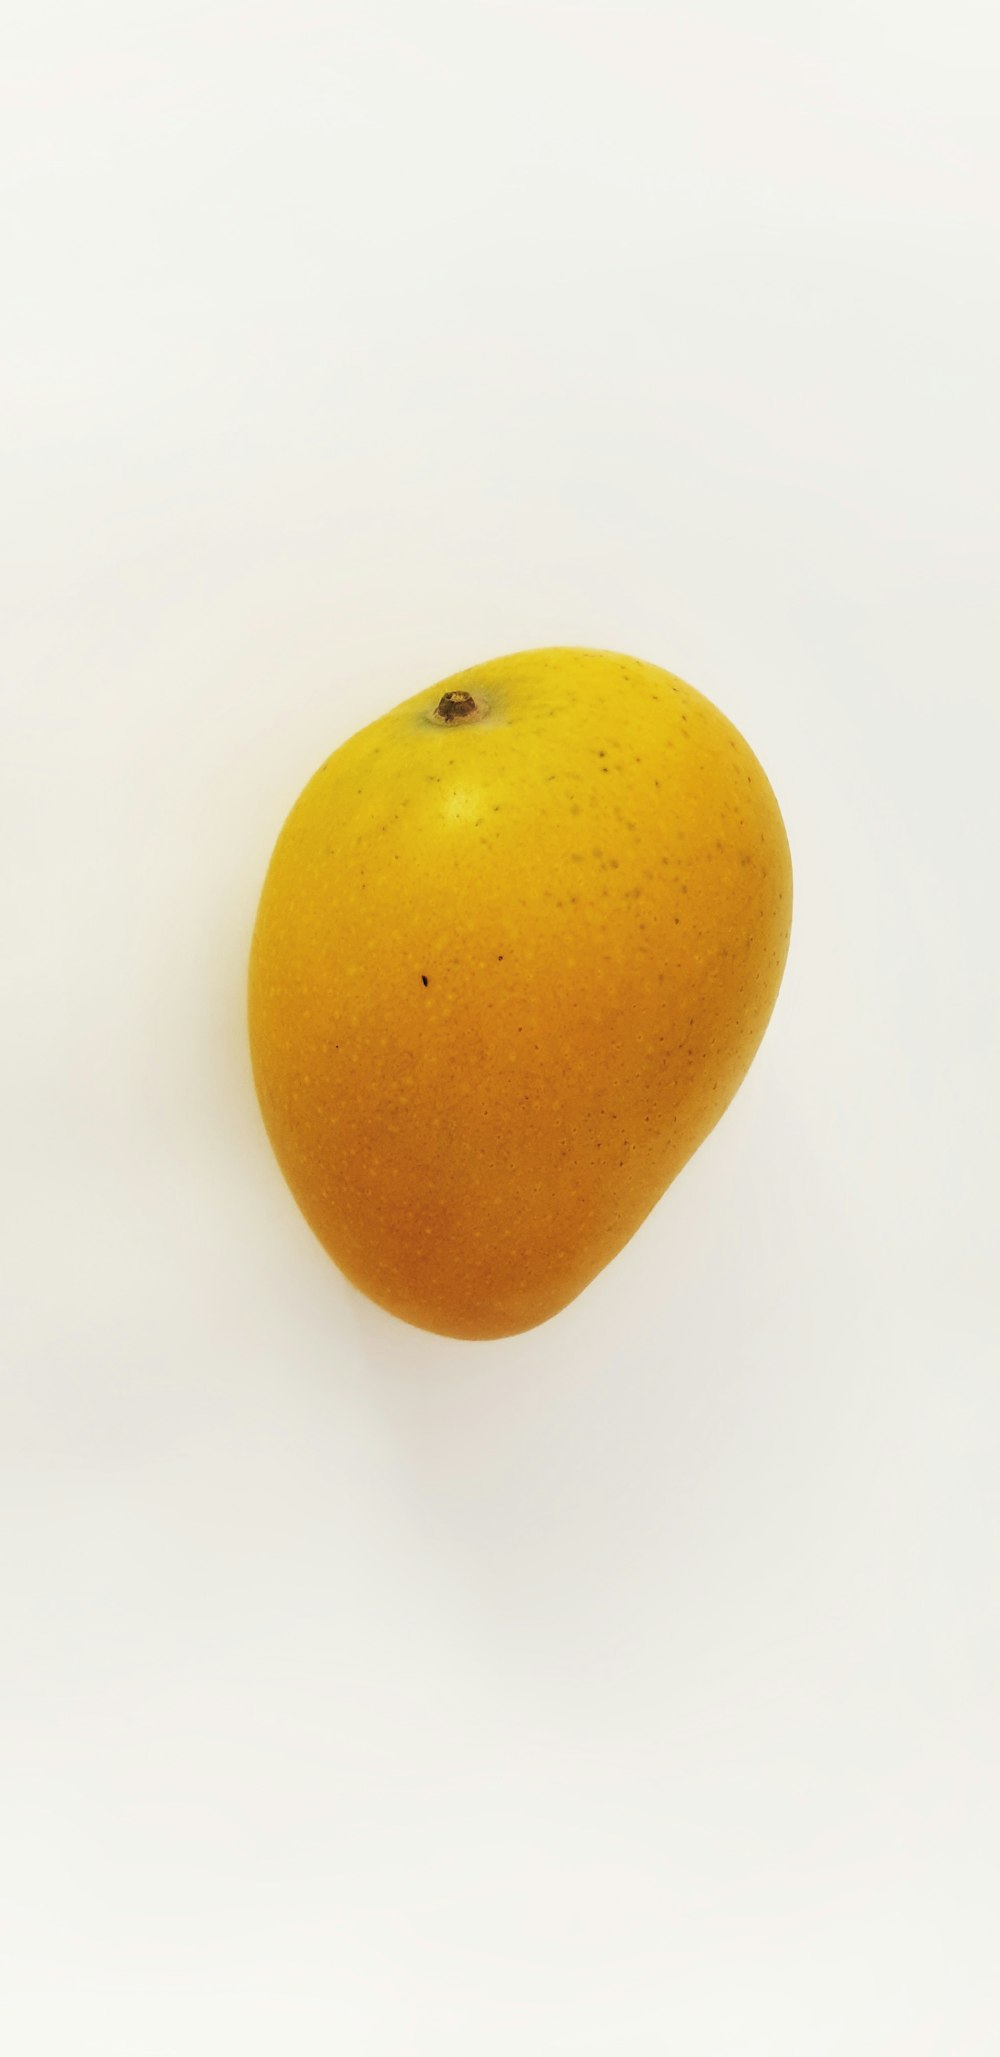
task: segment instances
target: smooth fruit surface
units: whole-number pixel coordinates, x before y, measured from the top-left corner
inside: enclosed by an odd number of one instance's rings
[[[480,1339],[512,1333],[542,1322],[570,1301],[623,1246],[724,1111],[748,1069],[772,1011],[788,950],[792,869],[781,815],[763,769],[732,724],[698,692],[658,667],[611,653],[561,648],[527,652],[483,665],[418,694],[349,739],[306,785],[280,833],[263,888],[250,955],[249,1024],[255,1082],[266,1127],[289,1186],[316,1235],[353,1283],[397,1316],[443,1334]]]

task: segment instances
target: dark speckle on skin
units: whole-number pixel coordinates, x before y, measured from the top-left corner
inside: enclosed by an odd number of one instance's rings
[[[429,980],[427,974],[421,974],[422,985],[426,988],[429,984]]]

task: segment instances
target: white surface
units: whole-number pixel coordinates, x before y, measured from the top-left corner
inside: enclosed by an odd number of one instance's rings
[[[993,2057],[1000,2044],[1000,1452],[995,1245],[998,404],[996,25],[986,5],[305,5],[21,5],[5,18],[3,61],[3,1237],[0,2039],[14,2057],[383,2057]],[[243,1028],[243,969],[260,877],[283,814],[315,763],[361,722],[464,663],[556,639],[626,648],[689,676],[744,727],[780,794],[796,861],[797,921],[786,985],[762,1054],[736,1106],[630,1248],[568,1314],[525,1339],[473,1349],[407,1331],[352,1296],[299,1220],[272,1162],[253,1103]]]

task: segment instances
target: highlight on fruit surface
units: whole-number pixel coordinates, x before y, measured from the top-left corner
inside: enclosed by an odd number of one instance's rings
[[[249,1041],[260,1108],[280,1167],[308,1223],[349,1280],[395,1316],[442,1334],[475,1339],[509,1335],[546,1320],[573,1299],[627,1242],[730,1103],[758,1048],[777,996],[789,943],[792,885],[788,843],[773,790],[746,741],[717,708],[670,672],[618,653],[554,647],[487,662],[415,695],[341,744],[309,781],[285,821],[267,871],[254,928],[249,975]]]

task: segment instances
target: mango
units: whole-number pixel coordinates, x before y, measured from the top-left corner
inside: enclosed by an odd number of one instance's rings
[[[277,838],[256,916],[249,971],[249,1033],[256,1092],[276,1157],[304,1217],[349,1280],[396,1317],[446,1336],[499,1338],[542,1323],[568,1304],[622,1248],[726,1109],[747,1071],[772,1013],[788,950],[793,888],[788,843],[773,789],[747,743],[718,709],[682,680],[651,664],[603,651],[551,647],[488,662],[417,694],[343,743],[307,783]]]

